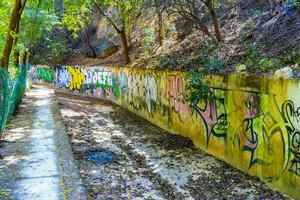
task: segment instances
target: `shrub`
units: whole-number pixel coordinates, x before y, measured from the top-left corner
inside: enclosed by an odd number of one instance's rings
[[[207,101],[207,100],[214,101],[217,99],[213,92],[210,88],[208,84],[204,82],[204,75],[194,70],[191,70],[188,75],[185,79],[186,81],[186,86],[185,88],[188,93],[185,96],[185,100],[193,105],[195,105],[199,103]]]
[[[278,67],[280,65],[280,61],[278,59],[270,58],[272,59],[264,58],[260,60],[259,63],[261,71],[266,71],[276,68],[274,67]]]
[[[210,71],[217,71],[226,66],[227,62],[227,60],[223,60],[218,58],[219,57],[211,57],[207,56],[209,57],[202,57],[201,59],[201,63],[205,69],[209,70]]]
[[[142,43],[142,49],[144,54],[147,55],[153,52],[153,47],[155,43],[155,30],[152,28],[148,28],[144,30],[144,37]]]
[[[299,65],[300,67],[300,49],[298,52],[294,52],[285,56],[283,60],[284,60],[284,64],[289,65],[294,65],[298,67]]]
[[[259,56],[258,51],[255,45],[254,44],[246,43],[245,46],[246,51],[245,53],[246,63],[245,63],[248,69],[249,68],[254,68],[257,63]]]

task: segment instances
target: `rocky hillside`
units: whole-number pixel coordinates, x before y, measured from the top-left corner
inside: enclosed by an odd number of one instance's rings
[[[289,66],[295,72],[295,76],[298,76],[300,61],[300,0],[285,1],[285,3],[279,3],[275,1],[239,0],[224,4],[228,1],[219,1],[224,5],[216,10],[219,23],[222,41],[218,42],[197,29],[192,22],[180,20],[180,14],[176,15],[170,10],[166,9],[162,11],[163,41],[162,46],[158,45],[155,9],[150,4],[146,4],[141,7],[141,12],[136,15],[135,23],[127,37],[131,62],[127,65],[131,67],[163,69],[177,69],[184,70],[197,69],[217,73],[231,73],[237,71],[245,71],[252,74],[267,76],[278,69]],[[80,31],[76,39],[70,39],[72,44],[64,59],[53,63],[60,64],[99,65],[124,65],[124,60],[122,44],[120,38],[105,16],[95,9],[93,13],[93,20],[87,28]],[[214,33],[213,21],[204,14],[203,20],[207,25],[209,32]],[[112,8],[109,12],[115,12]]]

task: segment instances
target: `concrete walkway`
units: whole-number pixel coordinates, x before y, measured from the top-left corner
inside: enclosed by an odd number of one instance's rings
[[[58,106],[54,94],[54,90],[39,86],[33,88],[21,105],[17,114],[14,118],[12,124],[4,134],[0,143],[0,155],[4,156],[3,160],[0,159],[0,199],[41,200],[77,199],[75,200],[86,199],[85,192],[76,166],[74,162],[73,155]]]

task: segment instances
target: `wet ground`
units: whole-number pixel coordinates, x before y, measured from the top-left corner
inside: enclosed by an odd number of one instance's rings
[[[88,199],[173,199],[281,199],[289,199],[280,193],[270,189],[260,181],[241,172],[227,164],[195,148],[190,140],[177,135],[170,134],[122,108],[112,103],[105,101],[86,99],[57,94],[64,122],[67,128],[80,173],[88,195]],[[111,156],[109,162],[99,163],[103,159],[98,153],[108,152]]]
[[[63,124],[56,99],[54,96],[54,91],[45,87],[35,87],[24,99],[10,125],[4,133],[0,142],[0,199],[39,200],[82,199],[86,199],[84,188],[74,161],[72,151],[65,128]]]

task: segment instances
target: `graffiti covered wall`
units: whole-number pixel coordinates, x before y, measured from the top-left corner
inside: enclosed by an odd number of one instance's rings
[[[49,67],[50,66],[42,65],[32,65],[30,66],[29,75],[29,80],[34,83],[50,83],[54,82],[54,76],[55,74],[54,69]]]
[[[220,76],[214,75],[206,77],[210,82],[212,90],[218,98],[213,102],[207,101],[193,106],[184,101],[185,87],[185,72],[143,70],[124,68],[96,67],[88,68],[73,66],[56,68],[56,90],[59,91],[97,98],[103,98],[111,100],[165,129],[171,132],[180,134],[191,138],[196,146],[220,158],[251,175],[257,176],[270,185],[296,198],[300,196],[300,99],[298,95],[300,88],[300,81],[292,80],[257,78],[233,75],[229,76]]]

